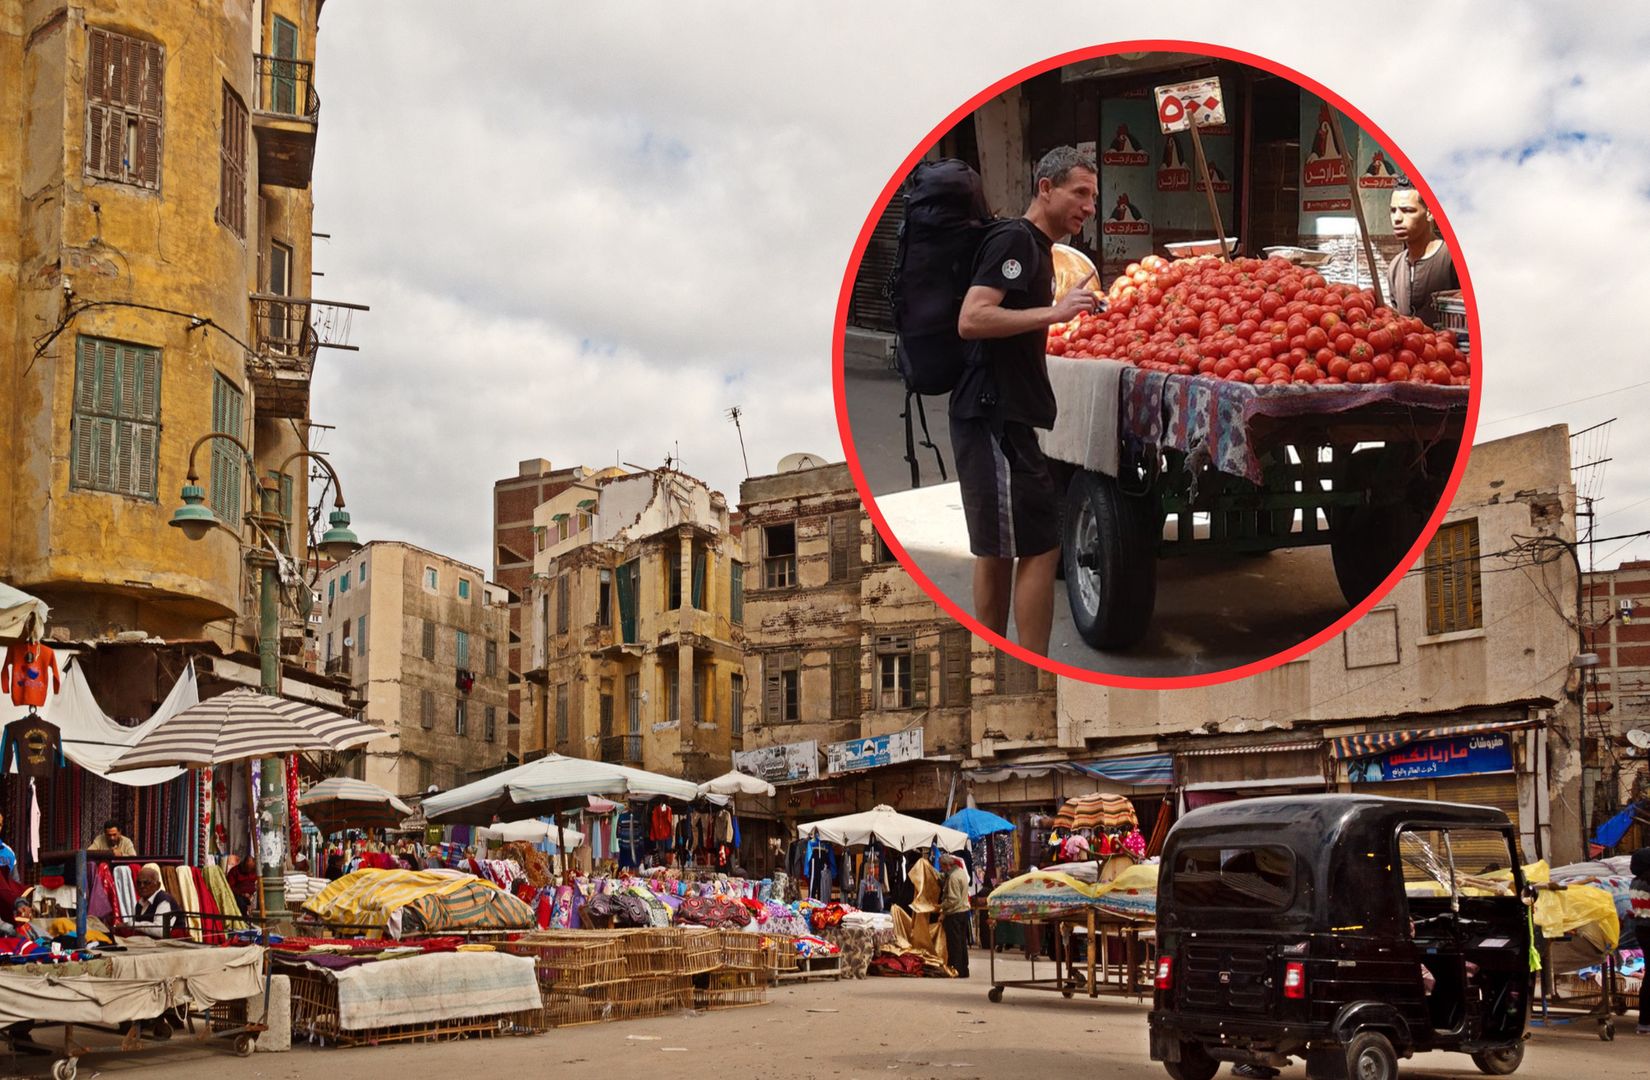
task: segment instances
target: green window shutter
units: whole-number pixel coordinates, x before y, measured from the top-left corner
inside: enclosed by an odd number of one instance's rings
[[[463,669],[469,669],[469,634],[463,630],[456,630],[456,649],[457,657],[456,666]]]
[[[703,548],[694,550],[692,558],[691,604],[694,609],[705,610],[704,594],[706,571],[706,552]]]
[[[639,581],[639,567],[637,562],[633,560],[620,566],[617,575],[618,597],[620,610],[621,638],[624,643],[635,643],[637,639],[637,596]]]
[[[242,518],[241,493],[241,453],[235,445],[224,440],[212,440],[212,464],[209,496],[213,512],[226,525],[236,529]],[[213,431],[240,437],[243,431],[242,416],[243,393],[219,373],[213,377]]]
[[[730,621],[738,625],[743,623],[743,563],[734,562],[730,564]]]

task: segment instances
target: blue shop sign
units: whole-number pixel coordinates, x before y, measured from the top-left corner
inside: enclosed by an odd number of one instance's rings
[[[1352,761],[1349,765],[1349,779],[1353,782],[1399,781],[1512,771],[1514,767],[1511,744],[1503,733],[1486,733],[1413,743],[1385,753]]]

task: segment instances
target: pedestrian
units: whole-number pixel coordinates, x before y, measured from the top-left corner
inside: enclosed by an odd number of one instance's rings
[[[1023,217],[994,227],[981,244],[958,320],[958,336],[970,343],[969,360],[949,400],[950,431],[972,555],[974,616],[991,631],[1006,636],[1011,608],[1020,645],[1037,654],[1047,654],[1053,614],[1053,586],[1060,555],[1061,497],[1035,432],[1053,427],[1057,410],[1046,364],[1047,327],[1098,309],[1100,298],[1085,287],[1074,288],[1055,301],[1053,243],[1080,230],[1094,214],[1099,182],[1093,158],[1065,145],[1048,152],[1035,167],[1035,192]]]
[[[969,952],[970,886],[967,869],[960,858],[952,853],[941,856],[943,879],[940,911],[949,964],[960,978],[969,978]]]
[[[1640,948],[1650,950],[1650,846],[1639,849],[1632,854],[1629,865],[1633,876],[1629,891],[1629,910],[1634,923],[1634,930]],[[1650,977],[1641,981],[1637,1034],[1650,1036]]]
[[[1435,219],[1418,190],[1406,185],[1394,188],[1390,206],[1391,221],[1396,238],[1404,242],[1404,248],[1391,261],[1386,270],[1386,297],[1391,307],[1401,315],[1419,317],[1427,326],[1437,328],[1441,318],[1434,302],[1435,293],[1460,289],[1459,278],[1447,246],[1437,233]]]
[[[88,847],[87,851],[98,852],[107,852],[117,857],[128,858],[135,858],[137,853],[131,839],[123,834],[119,823],[112,819],[104,822],[100,833]]]

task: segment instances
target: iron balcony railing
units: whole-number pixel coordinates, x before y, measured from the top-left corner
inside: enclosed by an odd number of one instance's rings
[[[601,737],[602,761],[606,763],[640,765],[642,761],[642,735],[610,735]]]
[[[254,98],[253,110],[257,112],[317,122],[321,102],[313,86],[313,62],[258,53],[255,57]]]
[[[354,312],[369,310],[365,305],[265,293],[250,294],[254,353],[267,358],[310,358],[321,347],[355,351],[358,347],[348,344]]]

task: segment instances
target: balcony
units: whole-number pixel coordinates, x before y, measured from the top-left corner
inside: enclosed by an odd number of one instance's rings
[[[250,294],[252,346],[248,372],[256,397],[256,406],[259,416],[288,419],[307,419],[309,411],[309,390],[316,354],[321,347],[357,352],[357,347],[348,344],[354,312],[370,310],[364,305],[261,293]]]
[[[325,674],[329,676],[337,676],[347,678],[350,674],[351,668],[350,655],[344,654],[329,658],[325,662]]]
[[[313,62],[258,53],[254,59],[254,95],[251,121],[258,148],[259,183],[301,189],[309,187],[312,175],[320,101],[313,87]]]
[[[643,760],[642,747],[642,735],[607,735],[601,737],[601,760],[605,763],[641,766]]]

